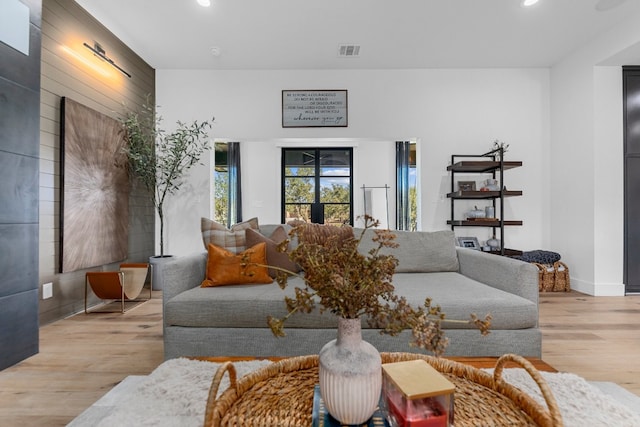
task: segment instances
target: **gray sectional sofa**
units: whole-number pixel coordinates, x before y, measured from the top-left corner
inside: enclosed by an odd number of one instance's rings
[[[538,326],[538,271],[533,265],[513,259],[456,247],[453,232],[396,232],[399,248],[392,250],[400,262],[393,279],[396,292],[417,306],[423,304],[425,297],[432,296],[434,303],[442,307],[448,318],[467,319],[472,312],[482,317],[489,312],[493,317],[491,334],[483,336],[471,326],[451,323],[443,324],[450,342],[445,356],[498,356],[508,352],[535,357],[541,357],[541,333]],[[293,293],[297,278],[284,291],[276,284],[234,285],[205,288],[199,287],[205,276],[207,252],[177,258],[164,266],[163,305],[165,359],[183,356],[291,356],[318,353],[322,346],[336,336],[337,319],[329,313],[296,314],[285,323],[286,338],[275,338],[266,323],[267,315],[278,317],[285,314],[284,295]],[[411,338],[409,330],[397,336],[383,335],[363,322],[363,337],[381,351],[418,351],[408,345]],[[275,225],[260,226],[260,232],[269,236]],[[360,248],[365,252],[371,244],[364,238]]]

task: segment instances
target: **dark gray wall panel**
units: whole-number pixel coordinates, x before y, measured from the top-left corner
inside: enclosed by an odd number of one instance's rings
[[[39,325],[38,307],[39,235],[39,174],[40,108],[38,104],[40,96],[41,22],[42,0],[22,0],[30,8],[30,54],[26,55],[0,42],[0,370],[38,353],[39,343],[38,329]]]
[[[41,29],[31,23],[30,28],[29,57],[5,44],[0,42],[0,72],[0,77],[14,82],[18,84],[29,88],[35,91],[39,91],[40,85],[41,36]]]
[[[0,223],[38,223],[39,174],[39,159],[34,157],[28,157],[0,151]]]
[[[39,92],[31,90],[8,81],[0,79],[0,128],[4,142],[0,148],[4,151],[35,157],[39,157],[39,120],[40,98]]]
[[[636,155],[640,154],[640,126],[637,125],[640,123],[640,104],[637,100],[640,95],[640,68],[634,70],[627,67],[625,70],[624,86],[625,94],[624,110],[625,114],[625,153],[628,155]]]
[[[637,101],[640,96],[640,67],[636,66],[623,67],[623,105],[624,137],[624,245],[624,282],[627,293],[640,293],[640,288],[640,106]]]
[[[625,177],[626,181],[625,202],[625,227],[626,231],[625,236],[625,276],[626,292],[640,292],[640,157],[629,157],[625,160],[626,172]]]
[[[38,289],[38,224],[0,224],[0,264],[0,298],[10,295]]]
[[[37,353],[39,349],[39,331],[38,316],[33,316],[38,310],[38,290],[34,290],[4,297],[0,297],[0,370],[13,365],[20,361]]]

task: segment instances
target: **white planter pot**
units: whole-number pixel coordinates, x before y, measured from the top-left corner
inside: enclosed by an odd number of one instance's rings
[[[379,402],[382,382],[381,369],[381,358],[377,349],[367,342],[362,340],[360,319],[347,319],[339,318],[338,337],[324,346],[319,353],[319,379],[321,396],[329,413],[336,419],[344,424],[363,424],[373,415]]]
[[[152,290],[163,290],[163,265],[168,262],[175,258],[171,255],[164,255],[162,256],[153,256],[149,258],[149,262],[152,267]]]

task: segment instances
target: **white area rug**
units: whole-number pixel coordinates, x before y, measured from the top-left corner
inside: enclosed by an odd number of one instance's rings
[[[213,376],[220,364],[185,359],[174,359],[163,363],[147,377],[129,377],[70,423],[69,427],[155,426],[178,427],[202,426],[207,398]],[[617,387],[616,392],[618,400],[625,398],[628,407],[581,378],[573,374],[541,372],[552,390],[561,410],[566,427],[640,427],[640,398]],[[540,401],[544,401],[535,383],[523,369],[505,369],[504,378]],[[239,377],[272,362],[266,360],[234,363]],[[228,380],[226,374],[219,391],[228,388]]]

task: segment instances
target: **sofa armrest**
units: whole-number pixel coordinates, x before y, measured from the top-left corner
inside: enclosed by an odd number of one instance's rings
[[[460,273],[470,278],[496,288],[525,298],[537,304],[539,299],[538,280],[538,271],[536,267],[529,263],[507,257],[486,253],[476,250],[464,248],[456,248],[459,261]]]
[[[173,297],[187,290],[200,286],[205,277],[205,273],[208,253],[204,252],[176,258],[163,266],[163,306]]]

